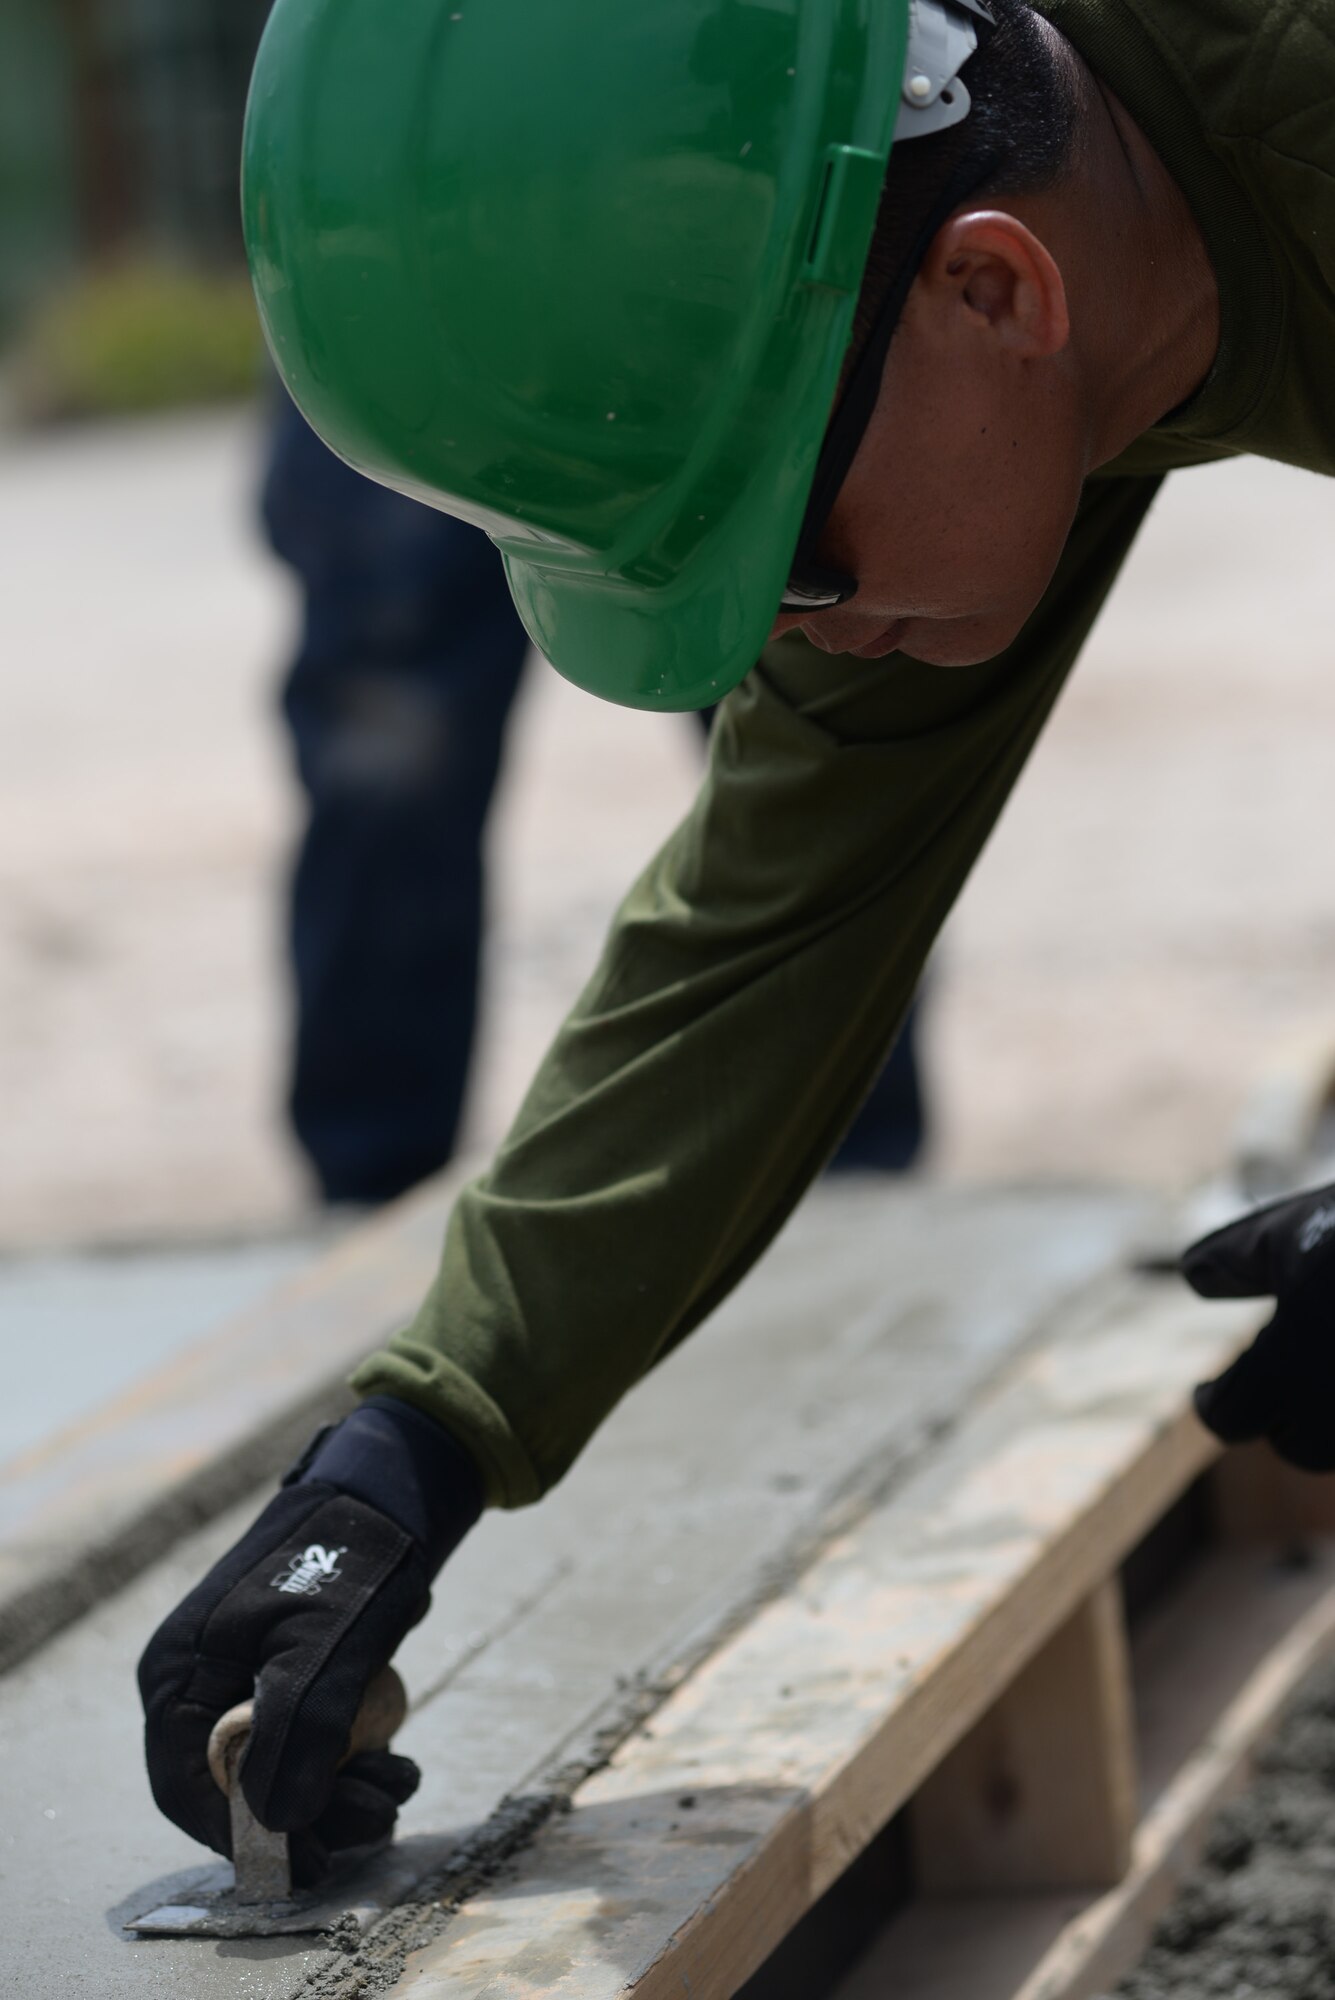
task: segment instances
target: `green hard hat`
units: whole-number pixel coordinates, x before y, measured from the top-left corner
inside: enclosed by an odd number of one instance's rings
[[[317,433],[356,469],[485,529],[501,550],[515,603],[532,640],[565,677],[602,696],[645,709],[690,709],[718,700],[753,664],[779,606],[838,379],[898,117],[940,115],[941,76],[904,75],[911,17],[929,37],[951,13],[939,0],[276,0],[256,62],[243,143],[243,221],[261,316],[281,377]]]

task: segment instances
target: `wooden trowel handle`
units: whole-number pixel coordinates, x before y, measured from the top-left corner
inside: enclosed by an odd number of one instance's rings
[[[408,1708],[404,1684],[393,1666],[384,1666],[368,1685],[354,1719],[345,1751],[339,1761],[340,1767],[357,1753],[386,1748],[404,1720]],[[248,1699],[225,1712],[213,1727],[208,1744],[208,1762],[215,1781],[226,1797],[231,1795],[235,1771],[245,1747],[253,1720],[254,1699]]]

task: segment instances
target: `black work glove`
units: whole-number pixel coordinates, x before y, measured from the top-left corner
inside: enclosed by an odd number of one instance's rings
[[[338,1850],[382,1841],[420,1780],[416,1764],[388,1751],[362,1752],[338,1769],[364,1689],[426,1612],[433,1576],[482,1511],[482,1481],[471,1459],[442,1427],[396,1398],[380,1397],[318,1434],[254,1524],[157,1629],[140,1660],[138,1678],[146,1719],[146,1759],[155,1802],[179,1827],[222,1854],[230,1854],[229,1808],[207,1765],[207,1738],[221,1713],[255,1695],[254,1721],[238,1774],[246,1800],[262,1825],[289,1832],[293,1882],[307,1887],[324,1876]]]
[[[1298,1468],[1314,1472],[1335,1470],[1335,1183],[1269,1204],[1196,1242],[1183,1253],[1180,1269],[1197,1293],[1206,1298],[1276,1297],[1276,1312],[1254,1341],[1223,1374],[1195,1389],[1195,1406],[1203,1422],[1227,1444],[1267,1438],[1279,1456]]]

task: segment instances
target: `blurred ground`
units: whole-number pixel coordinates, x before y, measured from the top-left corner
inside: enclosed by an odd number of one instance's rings
[[[329,1241],[330,1231],[315,1228],[293,1235],[214,1247],[182,1246],[105,1254],[35,1254],[0,1257],[0,1327],[23,1336],[22,1365],[10,1369],[0,1410],[0,1463],[91,1414],[142,1375],[163,1366],[173,1353],[245,1309],[314,1257]]]
[[[0,669],[0,1247],[228,1236],[289,1230],[309,1199],[279,1114],[284,1039],[280,880],[296,810],[271,699],[295,607],[249,525],[258,440],[251,417],[227,415],[113,425],[6,444],[0,472],[6,643]],[[927,1052],[939,1125],[935,1164],[948,1175],[1113,1175],[1171,1187],[1217,1164],[1256,1066],[1278,1039],[1335,1024],[1335,619],[1328,555],[1335,529],[1335,484],[1246,462],[1170,480],[1110,611],[950,928],[928,1015]],[[489,1005],[467,1136],[481,1148],[496,1138],[550,1030],[589,967],[614,899],[689,796],[698,752],[688,723],[608,709],[534,666],[516,724],[498,821]]]

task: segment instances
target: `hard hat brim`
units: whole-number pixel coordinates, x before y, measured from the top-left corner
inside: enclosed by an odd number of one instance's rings
[[[331,449],[369,476],[485,529],[504,555],[518,611],[535,642],[567,679],[608,699],[651,709],[689,709],[719,700],[753,665],[779,607],[847,345],[899,109],[910,0],[797,0],[781,6],[738,6],[735,0],[671,0],[647,10],[590,0],[557,10],[518,0],[462,9],[433,0],[407,8],[390,36],[375,0],[275,0],[252,83],[244,149],[243,214],[258,303],[275,362],[296,403]]]
[[[695,711],[718,702],[745,677],[760,656],[778,612],[801,526],[820,436],[818,416],[805,424],[806,442],[796,451],[789,445],[758,468],[751,503],[725,515],[681,572],[656,585],[540,559],[501,545],[514,603],[534,645],[562,676],[585,691],[628,706],[657,711]],[[813,405],[828,403],[829,387],[816,382],[807,387]]]
[[[507,554],[505,565],[514,601],[533,643],[562,676],[587,692],[637,708],[660,711],[698,710],[720,701],[754,665],[775,619],[786,576],[786,555],[797,526],[778,546],[771,537],[749,537],[757,546],[718,551],[708,568],[655,590],[535,565]]]

